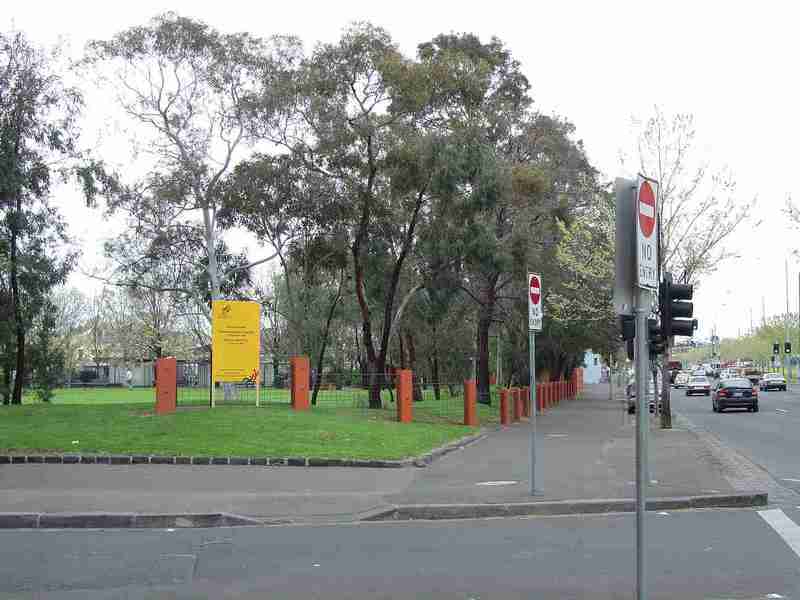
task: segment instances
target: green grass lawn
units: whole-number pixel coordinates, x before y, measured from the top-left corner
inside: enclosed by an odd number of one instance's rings
[[[272,405],[262,408],[235,406],[211,410],[203,408],[182,410],[170,415],[156,416],[138,404],[80,406],[40,404],[0,407],[0,451],[11,452],[103,453],[203,456],[306,456],[340,458],[370,458],[397,459],[422,454],[431,449],[474,432],[474,428],[448,423],[419,422],[402,424],[392,421],[390,411],[366,411],[355,409],[320,408],[306,412],[296,412],[284,405]]]
[[[212,410],[207,408],[208,389],[194,389],[191,396],[184,394],[184,407],[173,415],[157,416],[152,414],[154,390],[115,388],[57,390],[52,404],[30,402],[19,406],[0,407],[0,452],[99,453],[202,456],[307,456],[337,458],[362,458],[397,459],[420,455],[438,446],[475,432],[475,428],[459,425],[463,415],[463,398],[443,390],[439,400],[435,400],[432,390],[426,390],[421,401],[413,404],[414,424],[400,424],[395,421],[395,407],[388,392],[384,392],[384,410],[366,409],[366,396],[364,390],[340,390],[320,393],[318,405],[307,412],[295,412],[289,407],[288,390],[265,389],[262,407],[256,408],[250,398],[240,396],[238,404],[226,405],[221,401],[221,391],[217,390],[218,406]],[[493,407],[478,405],[480,424],[497,423],[498,409],[496,401]]]

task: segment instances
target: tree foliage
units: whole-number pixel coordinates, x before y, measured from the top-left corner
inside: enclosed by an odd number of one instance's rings
[[[76,158],[77,120],[83,100],[76,90],[64,86],[48,55],[31,45],[22,33],[0,34],[0,265],[0,291],[6,313],[0,333],[3,403],[22,403],[22,389],[29,373],[28,333],[38,320],[42,331],[50,331],[49,320],[39,318],[46,309],[50,289],[65,281],[77,254],[67,246],[68,240],[65,223],[56,209],[49,204],[52,182],[60,174],[67,174]],[[49,337],[39,337],[39,344],[49,341]]]

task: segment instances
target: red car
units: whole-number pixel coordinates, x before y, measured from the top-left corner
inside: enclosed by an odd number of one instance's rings
[[[715,412],[721,412],[728,408],[745,408],[752,412],[759,412],[758,396],[758,392],[749,379],[743,378],[721,380],[713,395],[712,402],[712,410]]]

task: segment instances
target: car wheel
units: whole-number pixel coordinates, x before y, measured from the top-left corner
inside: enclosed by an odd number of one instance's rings
[[[786,385],[785,387],[784,385],[782,388],[783,391],[786,391],[787,389]]]
[[[710,391],[706,391],[705,394],[707,397],[710,396]]]
[[[627,414],[631,415],[634,414],[635,414],[635,405],[630,405],[632,406],[628,406],[627,410]]]

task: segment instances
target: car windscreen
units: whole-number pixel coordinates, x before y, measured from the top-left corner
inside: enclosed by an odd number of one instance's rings
[[[752,387],[752,383],[748,379],[742,378],[738,378],[734,379],[730,379],[723,382],[722,387],[740,388],[748,388]]]
[[[774,373],[769,373],[771,374],[767,374],[763,377],[766,379],[782,379],[782,377],[780,374]]]
[[[694,377],[691,379],[691,383],[707,383],[707,379],[704,377]]]

